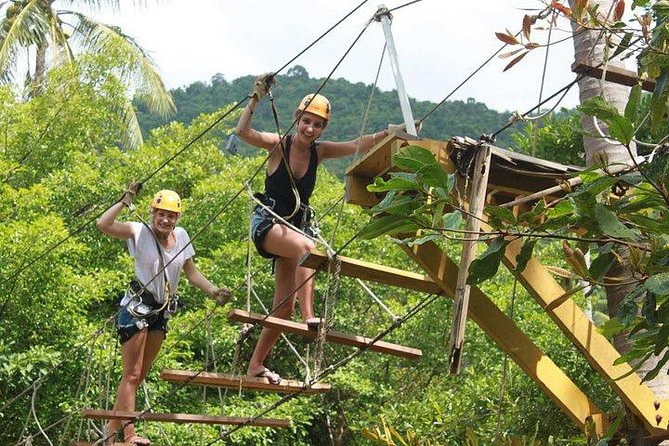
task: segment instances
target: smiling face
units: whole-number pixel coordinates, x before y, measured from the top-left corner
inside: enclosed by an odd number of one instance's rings
[[[174,228],[181,214],[175,212],[166,210],[153,208],[152,211],[152,227],[154,231],[158,234],[166,236],[169,235]]]
[[[320,137],[328,122],[323,118],[309,112],[304,112],[300,118],[297,127],[296,137],[306,144],[308,145]]]

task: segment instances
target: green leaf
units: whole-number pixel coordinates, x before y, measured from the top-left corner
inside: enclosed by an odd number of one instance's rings
[[[636,233],[628,228],[618,220],[615,214],[608,210],[605,206],[598,202],[595,207],[594,215],[600,229],[606,234],[612,237],[636,240],[638,238]]]
[[[469,270],[469,275],[467,281],[468,285],[477,285],[493,277],[496,273],[503,257],[508,243],[503,236],[499,236],[490,244],[480,258],[475,259],[471,264]]]
[[[669,339],[669,323],[664,322],[661,326],[658,332],[655,345],[654,352],[655,355],[659,355],[667,346]]]
[[[438,165],[435,156],[428,150],[418,146],[410,145],[400,149],[393,157],[394,165],[399,168],[415,172],[428,165]]]
[[[635,134],[633,123],[628,119],[623,116],[617,115],[619,116],[612,117],[607,123],[609,127],[608,130],[611,137],[625,145],[629,145]]]
[[[639,105],[641,97],[641,85],[635,85],[631,90],[625,110],[624,115],[627,119],[633,122],[635,121],[637,112]]]
[[[408,216],[411,212],[420,206],[420,202],[413,197],[404,195],[396,195],[391,192],[378,204],[372,208],[372,214],[377,215],[383,213]]]
[[[459,210],[443,215],[442,221],[444,229],[451,230],[459,229],[461,225],[462,221],[462,214]]]
[[[401,242],[410,247],[417,245],[421,245],[425,243],[443,238],[443,235],[437,233],[433,233],[418,238],[406,240]]]
[[[516,219],[513,213],[510,209],[498,206],[489,206],[485,208],[485,212],[489,218],[489,223],[495,228],[500,228],[507,224],[516,224]]]
[[[564,200],[559,202],[556,206],[548,210],[547,213],[548,218],[555,218],[563,216],[570,215],[574,213],[574,206],[572,202],[568,200]]]
[[[665,295],[669,294],[669,272],[664,272],[652,276],[646,281],[644,287],[649,291],[657,295]]]
[[[617,318],[613,318],[606,321],[603,325],[598,328],[598,332],[608,339],[612,338],[621,332],[625,329],[624,325]]]
[[[658,362],[654,368],[650,371],[642,378],[642,382],[647,382],[655,378],[669,360],[669,351],[666,351],[662,357]]]
[[[590,277],[597,281],[601,281],[604,276],[608,271],[615,261],[615,257],[611,253],[607,252],[608,253],[601,253],[598,257],[593,260],[589,268]]]
[[[421,185],[417,180],[415,173],[400,172],[398,173],[392,173],[390,179],[386,180],[380,177],[376,177],[374,183],[367,186],[367,190],[371,192],[402,191],[419,190],[423,189]]]
[[[594,116],[606,122],[615,117],[620,115],[615,107],[607,102],[601,96],[596,96],[582,103],[578,108],[583,113],[589,116]]]
[[[387,215],[371,221],[362,229],[359,236],[364,239],[372,239],[387,234],[397,233],[398,230],[413,227],[417,229],[417,226],[408,217],[399,215]]]
[[[516,271],[521,274],[525,269],[529,260],[530,260],[532,256],[533,250],[537,242],[537,239],[530,239],[525,242],[522,247],[519,253],[516,257],[516,264],[517,262]]]

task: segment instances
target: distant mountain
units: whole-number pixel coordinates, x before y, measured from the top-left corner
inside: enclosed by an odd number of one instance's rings
[[[466,101],[447,101],[425,120],[420,135],[427,138],[446,140],[452,136],[467,136],[477,139],[484,133],[492,133],[507,123],[511,113],[491,110],[484,104],[470,98]],[[202,113],[210,113],[226,105],[244,98],[252,87],[255,77],[248,75],[229,82],[220,74],[216,74],[209,83],[199,82],[171,91],[178,109],[177,115],[169,119],[187,123]],[[332,105],[332,120],[326,131],[326,138],[334,140],[352,139],[359,135],[372,86],[340,79],[330,79],[321,92],[328,97]],[[286,130],[292,122],[292,113],[303,96],[316,90],[324,79],[311,78],[304,67],[297,65],[288,70],[287,75],[278,75],[273,92],[282,130]],[[365,133],[370,133],[384,128],[390,123],[399,123],[403,121],[396,91],[381,91],[377,88],[374,93]],[[268,101],[264,100],[258,108],[254,117],[254,127],[272,132],[276,128]],[[168,123],[156,116],[149,114],[144,106],[137,104],[139,121],[145,137],[151,129]],[[410,99],[415,119],[421,118],[437,104],[432,102]],[[340,177],[350,160],[346,159],[328,160],[326,166]],[[514,143],[508,131],[499,136],[496,145],[505,147]]]

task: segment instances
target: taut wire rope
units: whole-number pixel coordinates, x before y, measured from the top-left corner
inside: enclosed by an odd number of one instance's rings
[[[62,240],[47,248],[40,254],[26,263],[25,262],[6,279],[2,283],[2,285],[13,282],[15,278],[47,255],[48,253],[62,245],[67,240],[80,232],[87,226],[98,218],[103,213],[102,212],[86,222],[69,235]],[[146,177],[142,182],[143,183],[147,181],[170,162],[203,136],[217,124],[223,120],[249,98],[245,96],[231,109],[224,113],[202,132],[194,138],[173,156],[156,170]],[[276,72],[280,72],[309,49],[317,42],[351,16],[354,12],[365,4],[368,0],[364,0],[357,6],[336,23],[298,54]],[[329,79],[332,73],[328,77],[325,81]]]

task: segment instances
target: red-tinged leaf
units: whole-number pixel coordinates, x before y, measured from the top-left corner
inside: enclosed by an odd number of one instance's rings
[[[525,49],[530,50],[540,47],[540,44],[532,42],[528,42],[524,47]]]
[[[515,50],[505,53],[502,54],[498,56],[501,59],[505,59],[514,55],[524,50],[524,48],[522,47]]]
[[[622,18],[624,11],[625,7],[625,3],[624,0],[618,0],[615,7],[614,12],[614,20],[619,22]]]
[[[506,44],[511,45],[515,45],[520,43],[516,38],[516,37],[510,34],[508,34],[496,32],[495,34],[499,40],[500,40]]]
[[[560,3],[556,0],[553,0],[552,4],[551,2],[551,7],[561,12],[565,15],[569,17],[573,16],[572,15],[572,12],[570,8]]]
[[[523,19],[523,22],[522,29],[524,37],[528,40],[530,40],[531,27],[534,21],[529,15],[525,15]]]
[[[526,51],[513,59],[509,64],[507,64],[503,71],[505,71],[504,72],[508,70],[516,64],[530,52],[528,51]]]

